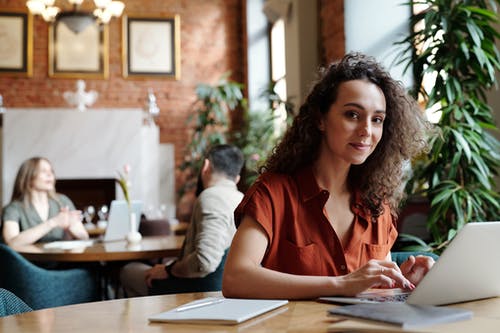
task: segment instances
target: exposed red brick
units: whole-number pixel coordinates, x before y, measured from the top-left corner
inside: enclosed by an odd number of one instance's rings
[[[100,108],[141,108],[146,102],[148,88],[152,88],[155,93],[161,112],[157,120],[160,130],[160,143],[174,143],[176,166],[183,160],[184,148],[190,137],[190,129],[187,124],[187,119],[193,111],[192,105],[196,98],[194,89],[198,83],[213,83],[226,71],[232,71],[231,79],[241,82],[246,82],[246,73],[245,0],[126,0],[126,14],[131,15],[150,15],[154,17],[161,15],[179,14],[181,19],[181,79],[177,81],[170,80],[148,79],[144,80],[126,79],[122,78],[121,31],[121,19],[113,19],[109,26],[109,78],[105,80],[86,79],[87,89],[99,91],[99,97],[93,107]],[[65,107],[66,103],[62,97],[62,92],[75,89],[76,79],[48,78],[48,25],[39,17],[34,17],[33,74],[31,78],[0,76],[0,90],[6,107]],[[344,32],[343,0],[319,0],[322,49],[322,62],[328,62],[342,56],[345,51]],[[0,10],[19,10],[26,11],[25,0],[0,0]],[[232,116],[237,124],[242,120],[239,113]],[[93,6],[91,1],[85,1],[84,5],[87,9]],[[175,182],[180,186],[180,178]]]

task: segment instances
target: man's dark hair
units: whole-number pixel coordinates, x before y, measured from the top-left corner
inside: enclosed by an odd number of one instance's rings
[[[234,179],[239,175],[243,166],[244,162],[244,158],[242,153],[240,149],[232,145],[226,144],[223,144],[214,146],[210,149],[206,155],[206,157],[210,162],[213,168],[214,172],[224,174],[229,177]]]

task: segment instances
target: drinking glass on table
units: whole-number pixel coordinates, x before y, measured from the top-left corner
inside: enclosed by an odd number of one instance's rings
[[[90,205],[84,208],[83,215],[85,222],[91,224],[94,218],[96,212],[94,206]]]
[[[97,225],[98,227],[103,229],[107,227],[108,211],[108,206],[106,205],[101,205],[97,213],[99,219],[97,223]]]

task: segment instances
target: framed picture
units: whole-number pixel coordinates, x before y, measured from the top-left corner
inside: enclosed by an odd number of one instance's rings
[[[54,23],[49,26],[49,45],[48,49],[49,73],[49,77],[70,78],[107,78],[109,73],[108,38],[108,25],[100,26],[94,22],[88,25],[79,32],[75,32],[69,29],[63,21],[57,19]]]
[[[157,78],[180,79],[180,19],[179,15],[175,15],[163,17],[139,17],[132,15],[123,17],[123,29],[122,33],[123,41],[123,76],[126,78]]]
[[[10,12],[0,11],[0,75],[17,76],[23,76],[30,77],[32,73],[33,43],[33,28],[32,15],[26,12]]]

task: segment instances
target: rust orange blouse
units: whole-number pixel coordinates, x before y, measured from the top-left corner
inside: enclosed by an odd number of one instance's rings
[[[249,190],[235,212],[235,220],[237,228],[244,215],[248,215],[256,220],[264,229],[269,241],[262,263],[264,267],[282,272],[303,275],[337,276],[346,274],[355,270],[371,259],[385,259],[397,237],[397,233],[389,208],[384,206],[384,213],[372,223],[369,211],[362,206],[360,202],[353,202],[350,207],[355,216],[353,229],[346,249],[343,249],[339,239],[324,213],[324,206],[329,196],[329,192],[320,188],[316,181],[311,168],[305,168],[292,175],[269,173],[262,174]]]

